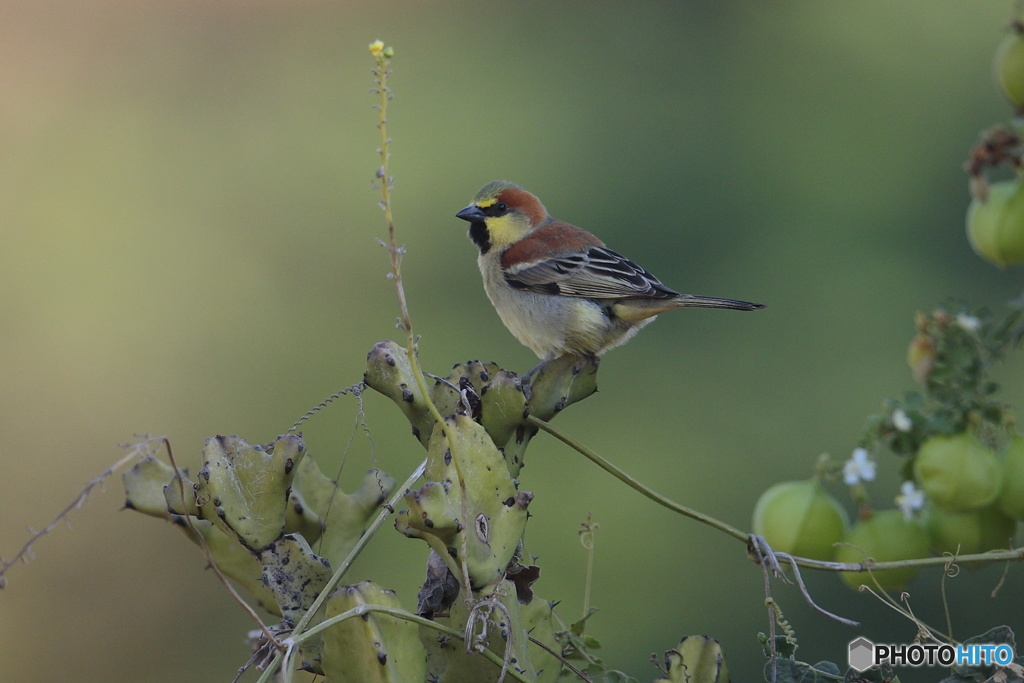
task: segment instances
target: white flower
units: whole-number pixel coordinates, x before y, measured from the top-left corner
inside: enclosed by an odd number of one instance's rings
[[[895,497],[895,504],[902,510],[904,518],[908,521],[913,518],[915,511],[922,509],[925,501],[925,495],[923,491],[916,488],[913,481],[907,479],[901,486],[901,493]]]
[[[896,408],[891,415],[891,420],[894,426],[898,431],[906,433],[912,429],[913,423],[902,408]]]
[[[876,463],[871,459],[867,450],[863,448],[856,448],[852,453],[851,458],[845,462],[843,470],[844,481],[848,486],[852,486],[861,481],[872,481],[875,477]]]
[[[981,322],[978,317],[961,313],[956,316],[956,321],[958,326],[965,331],[972,333],[976,332],[980,328]]]

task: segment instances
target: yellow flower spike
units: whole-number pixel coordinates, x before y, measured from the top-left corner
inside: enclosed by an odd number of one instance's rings
[[[384,53],[384,44],[382,40],[378,40],[371,43],[368,47],[369,51],[374,57],[379,59]]]

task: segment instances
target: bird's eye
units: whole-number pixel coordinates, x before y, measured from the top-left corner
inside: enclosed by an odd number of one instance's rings
[[[506,204],[502,202],[500,202],[495,205],[494,209],[496,214],[499,215],[505,214],[507,212],[508,208]]]

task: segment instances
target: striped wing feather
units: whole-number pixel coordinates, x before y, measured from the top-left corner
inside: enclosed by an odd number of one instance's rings
[[[590,247],[585,250],[519,266],[506,271],[505,278],[509,285],[517,289],[584,298],[607,299],[640,298],[673,298],[680,295],[664,285],[654,276],[630,260],[604,247]]]

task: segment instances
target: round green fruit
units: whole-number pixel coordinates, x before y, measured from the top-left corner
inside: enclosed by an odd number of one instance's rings
[[[832,557],[834,550],[833,544],[841,540],[846,530],[847,520],[845,512],[837,500],[824,490],[816,479],[784,482],[774,485],[764,492],[755,506],[752,525],[755,534],[763,536],[774,550],[812,559],[827,560]]]
[[[973,512],[949,512],[937,507],[930,508],[926,515],[925,524],[930,540],[930,547],[938,553],[956,553],[960,555],[980,553],[992,550],[1012,547],[1012,542],[1016,529],[1016,520],[1009,517],[1000,510],[998,505],[993,505]]]
[[[983,258],[1000,267],[1024,263],[1024,187],[1017,179],[996,182],[989,185],[986,198],[973,198],[967,213],[967,233],[970,244],[976,253]]]
[[[1010,34],[1006,36],[997,49],[993,60],[993,73],[998,86],[1006,98],[1015,108],[1019,112],[1024,110],[1024,38],[1016,26]]]
[[[999,499],[999,506],[1004,513],[1015,520],[1024,519],[1024,437],[1014,436],[1010,441],[1002,459],[1003,473],[1003,484]]]
[[[966,512],[979,509],[992,503],[999,495],[1002,483],[1002,467],[994,452],[982,444],[972,434],[963,433],[952,436],[933,436],[922,444],[914,460],[914,476],[919,486],[924,490],[929,501],[947,511]]]
[[[870,557],[877,562],[883,562],[922,558],[929,556],[929,540],[927,532],[916,520],[906,521],[901,510],[887,510],[873,514],[870,518],[858,521],[843,540],[843,544],[836,549],[835,562],[858,563]],[[887,590],[899,590],[917,574],[918,567],[866,572],[840,572],[841,579],[849,586],[855,589],[862,585],[875,586],[875,579],[881,587]]]

